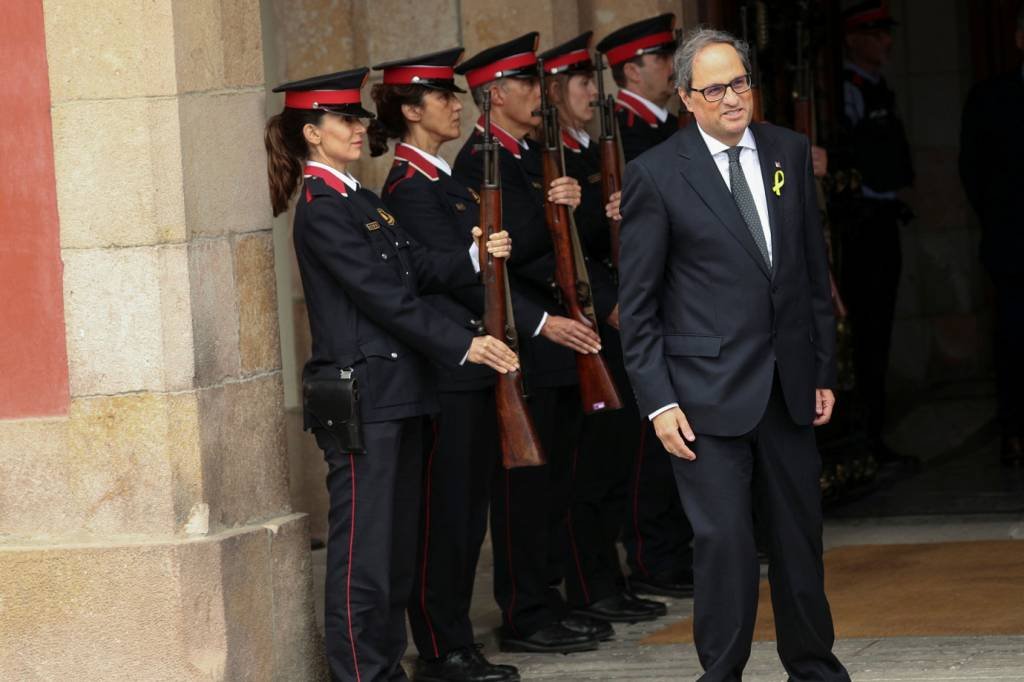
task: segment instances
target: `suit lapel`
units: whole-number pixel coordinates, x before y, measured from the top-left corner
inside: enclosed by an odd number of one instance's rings
[[[778,151],[766,129],[758,124],[751,124],[751,130],[757,145],[757,150],[768,211],[770,235],[772,242],[772,279],[779,268],[779,258],[782,252],[780,245],[781,231],[778,218],[779,204],[782,196],[776,196],[771,189],[774,185],[775,172],[781,169],[776,167],[776,161],[782,162]]]
[[[766,277],[771,277],[767,266],[745,222],[706,145],[700,135],[696,125],[691,125],[678,133],[679,151],[684,160],[681,170],[683,176],[723,225],[748,253]]]

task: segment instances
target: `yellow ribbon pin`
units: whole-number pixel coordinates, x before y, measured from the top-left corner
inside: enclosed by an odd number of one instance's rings
[[[774,184],[772,190],[777,196],[781,196],[781,189],[784,185],[785,179],[783,171],[780,169],[775,171],[774,178]]]

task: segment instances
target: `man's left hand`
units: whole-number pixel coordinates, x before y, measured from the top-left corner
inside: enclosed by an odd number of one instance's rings
[[[825,425],[830,421],[835,403],[835,397],[832,389],[820,388],[816,390],[815,400],[816,418],[813,422],[814,427]]]

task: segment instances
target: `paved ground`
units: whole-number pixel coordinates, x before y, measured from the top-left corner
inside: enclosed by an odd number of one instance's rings
[[[934,393],[930,402],[906,411],[889,437],[890,444],[903,452],[920,454],[926,463],[920,475],[893,479],[872,495],[829,511],[824,536],[826,550],[844,545],[945,542],[962,540],[1013,539],[1024,541],[1024,470],[1001,468],[997,462],[998,437],[991,422],[992,407],[989,390],[959,387]],[[477,637],[489,659],[518,666],[523,680],[553,680],[598,682],[626,680],[694,680],[701,671],[692,645],[639,645],[644,636],[692,614],[692,600],[666,600],[670,615],[653,623],[616,626],[617,637],[594,652],[570,655],[503,654],[498,652],[493,632],[501,620],[491,595],[491,553],[486,543],[478,573],[472,615]],[[857,682],[937,681],[1024,681],[1024,636],[1004,637],[970,637],[855,639],[837,641],[835,651]],[[772,643],[756,643],[743,680],[754,682],[780,682],[787,680]],[[318,592],[318,616],[321,620],[324,550],[314,551],[314,579]],[[410,643],[409,664],[415,659],[415,648]],[[1001,512],[997,514],[968,513],[987,510]]]

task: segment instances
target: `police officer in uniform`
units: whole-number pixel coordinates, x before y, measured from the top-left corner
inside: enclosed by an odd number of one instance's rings
[[[504,616],[499,636],[504,651],[567,652],[596,649],[599,639],[612,636],[610,625],[569,614],[555,586],[561,582],[568,547],[555,538],[563,533],[569,493],[571,457],[578,440],[582,416],[574,352],[599,353],[601,340],[596,331],[567,317],[553,294],[554,259],[544,216],[544,197],[574,208],[579,204],[579,186],[572,178],[560,178],[545,189],[537,143],[527,140],[525,135],[541,122],[536,115],[540,102],[535,51],[538,35],[534,32],[480,52],[455,68],[457,73],[464,75],[478,105],[486,88],[491,94],[491,131],[501,148],[499,154],[504,227],[516,242],[515,256],[508,261],[512,290],[534,302],[543,312],[539,319],[527,319],[528,312],[512,303],[517,323],[529,326],[531,332],[521,337],[521,351],[531,414],[549,463],[544,466],[499,471],[493,490],[491,525],[494,541],[495,595]],[[454,177],[478,191],[483,173],[481,154],[474,149],[482,140],[482,117],[455,160]]]
[[[435,313],[417,291],[445,291],[475,283],[475,248],[427,252],[406,233],[376,195],[360,186],[346,168],[361,157],[364,120],[373,116],[361,107],[360,92],[369,70],[362,68],[280,85],[273,91],[286,93],[284,111],[268,120],[265,138],[271,199],[275,215],[287,210],[290,198],[299,190],[294,219],[294,244],[308,309],[313,353],[303,372],[305,419],[329,465],[327,484],[330,498],[325,617],[326,649],[332,680],[405,680],[400,663],[406,644],[404,612],[413,579],[424,415],[438,409],[427,358],[454,368],[469,361],[506,373],[519,365],[515,354],[497,339],[478,335]],[[510,249],[507,238],[488,241],[488,252],[505,257]],[[335,414],[338,403],[358,400],[356,413]],[[353,376],[358,385],[358,398],[350,389]]]
[[[692,530],[683,510],[672,478],[671,461],[653,430],[646,414],[636,428],[640,440],[629,485],[622,537],[630,570],[630,586],[635,592],[674,597],[685,597],[692,594]],[[673,14],[668,13],[634,23],[614,31],[598,43],[597,50],[603,54],[619,87],[616,97],[616,115],[623,154],[627,162],[671,137],[678,129],[678,119],[664,108],[675,94],[672,59],[676,44]]]
[[[616,111],[624,157],[627,162],[673,135],[679,127],[678,117],[667,110],[666,106],[675,94],[672,59],[676,44],[674,29],[674,14],[667,13],[625,26],[611,33],[598,43],[597,50],[604,54],[619,90],[616,96]]]
[[[426,442],[417,567],[408,615],[419,656],[415,679],[423,681],[511,682],[520,679],[514,667],[490,664],[474,644],[470,608],[480,548],[486,532],[492,479],[501,467],[494,388],[496,375],[485,367],[468,365],[452,369],[434,364],[440,410],[433,418]],[[459,138],[462,104],[455,93],[465,92],[454,83],[454,68],[464,50],[456,48],[373,66],[382,72],[382,82],[372,89],[378,117],[371,123],[369,133],[372,155],[383,154],[395,139],[394,162],[380,196],[414,239],[429,247],[446,250],[467,249],[471,243],[471,230],[479,224],[479,196],[453,177],[448,163],[438,155],[443,143]],[[476,334],[483,316],[483,285],[478,283],[455,290],[424,297],[442,316]],[[526,318],[538,320],[543,312],[537,306]],[[519,300],[521,306],[530,306],[530,301]]]
[[[572,559],[565,571],[566,595],[570,605],[580,613],[611,622],[633,622],[651,620],[667,613],[664,603],[636,598],[625,591],[616,545],[622,527],[628,483],[639,443],[639,416],[625,371],[618,332],[618,304],[612,268],[610,234],[602,195],[600,151],[584,128],[593,117],[597,90],[590,50],[591,32],[587,32],[540,55],[544,68],[548,100],[558,109],[566,174],[581,183],[581,202],[574,215],[587,260],[605,358],[623,400],[624,409],[585,416],[579,445],[574,454],[572,496],[566,522]]]
[[[897,108],[895,95],[881,74],[893,42],[891,28],[896,24],[881,1],[856,3],[844,12],[846,59],[843,70],[844,113],[840,138],[830,155],[842,177],[834,211],[840,238],[839,286],[848,308],[852,328],[854,368],[857,400],[869,446],[881,463],[913,465],[913,460],[897,456],[882,441],[886,399],[885,384],[895,304],[901,268],[900,222],[909,219],[909,210],[897,197],[897,191],[912,185],[914,173],[909,145]]]

